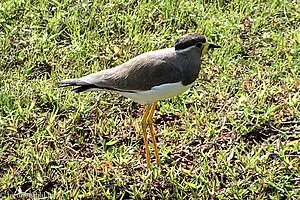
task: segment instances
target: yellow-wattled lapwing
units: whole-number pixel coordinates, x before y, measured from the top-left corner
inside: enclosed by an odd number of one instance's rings
[[[179,38],[175,42],[175,48],[169,48],[148,52],[140,55],[118,66],[85,76],[81,78],[73,79],[68,79],[58,82],[64,86],[79,86],[72,90],[78,92],[101,90],[111,91],[132,99],[134,101],[141,104],[147,104],[146,110],[142,118],[142,127],[144,138],[147,167],[150,167],[150,154],[148,145],[147,130],[147,126],[149,126],[154,148],[157,165],[161,163],[158,153],[153,125],[153,116],[157,101],[169,98],[180,94],[189,89],[197,78],[200,70],[201,58],[206,54],[209,49],[220,48],[218,45],[207,43],[206,39],[201,34],[195,33],[193,34],[187,34]]]

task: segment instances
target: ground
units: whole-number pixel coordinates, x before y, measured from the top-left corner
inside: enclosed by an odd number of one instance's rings
[[[300,193],[300,12],[299,2],[295,0],[285,1],[241,1],[237,0],[229,1],[154,1],[114,0],[110,1],[38,0],[2,0],[0,4],[0,175],[0,196],[5,199],[44,197],[59,199],[80,199],[85,198],[108,199],[299,199]],[[198,32],[204,34],[208,40],[223,47],[209,53],[204,59],[198,79],[189,91],[179,96],[159,102],[154,119],[162,164],[156,166],[152,142],[150,147],[152,168],[148,170],[145,164],[145,156],[139,118],[145,107],[117,95],[105,92],[76,94],[67,88],[59,88],[57,82],[63,79],[78,77],[120,64],[144,52],[173,46],[175,39],[186,33]]]

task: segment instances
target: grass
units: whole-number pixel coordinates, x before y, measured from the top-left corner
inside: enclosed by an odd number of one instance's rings
[[[300,43],[300,8],[297,0],[285,1],[220,1],[128,1],[109,1],[2,0],[0,5],[0,196],[5,199],[24,197],[34,198],[40,195],[57,199],[80,199],[93,197],[97,199],[299,199],[300,193]],[[81,76],[118,65],[143,52],[172,46],[175,39],[188,32],[201,32],[209,40],[221,45],[222,49],[210,53],[204,60],[198,80],[189,91],[177,97],[160,102],[155,114],[155,123],[162,162],[160,168],[154,164],[151,170],[146,170],[143,140],[139,125],[139,116],[145,108],[122,97],[107,92],[75,94],[68,89],[58,88],[56,83],[63,79]]]

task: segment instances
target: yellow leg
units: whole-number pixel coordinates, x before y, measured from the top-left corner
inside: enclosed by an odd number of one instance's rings
[[[150,168],[150,155],[148,142],[147,133],[147,129],[146,131],[147,125],[147,120],[151,106],[152,105],[148,105],[144,114],[142,118],[142,123],[141,121],[142,127],[144,138],[144,142],[145,146],[146,156],[147,167]]]
[[[150,111],[148,115],[147,120],[150,130],[150,132],[152,139],[154,147],[155,154],[156,160],[156,162],[159,166],[160,164],[160,160],[158,152],[158,150],[156,142],[155,133],[153,125],[153,115],[155,110],[156,104],[157,106],[157,101],[153,103],[151,107]]]

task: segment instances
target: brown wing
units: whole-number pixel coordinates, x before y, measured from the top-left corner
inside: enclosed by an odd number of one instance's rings
[[[96,86],[100,88],[122,91],[129,91],[140,90],[138,91],[148,90],[155,86],[167,83],[171,83],[180,82],[182,79],[182,69],[179,63],[177,63],[176,55],[173,51],[165,52],[160,50],[161,52],[156,51],[140,55],[125,63],[117,67],[101,71],[97,73],[89,75],[80,79],[79,80]]]

